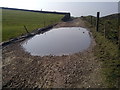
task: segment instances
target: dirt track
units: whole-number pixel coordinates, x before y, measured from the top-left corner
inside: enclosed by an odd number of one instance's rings
[[[81,53],[77,53],[72,55],[54,56],[46,56],[42,57],[38,56],[32,56],[28,53],[24,52],[24,50],[20,47],[20,43],[15,43],[3,48],[3,69],[2,67],[3,73],[3,87],[11,88],[9,87],[16,88],[22,88],[27,87],[32,88],[36,87],[37,88],[89,88],[87,87],[97,88],[104,87],[102,83],[100,72],[100,63],[96,58],[93,53],[94,51],[95,42],[94,39],[93,39],[90,47],[85,51]],[[74,26],[79,27],[77,26],[86,27],[84,23],[81,19],[77,18],[79,19],[74,19],[73,21],[65,22],[61,22],[54,28],[61,27],[70,27]]]

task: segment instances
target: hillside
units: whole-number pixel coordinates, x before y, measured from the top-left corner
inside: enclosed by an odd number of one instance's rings
[[[115,14],[108,15],[100,18],[104,19],[114,19],[118,18],[118,17],[120,14],[120,13],[117,13]]]
[[[24,28],[24,25],[28,28],[29,32],[30,32],[36,29],[47,26],[51,24],[53,24],[60,21],[63,16],[64,15],[52,14],[48,14],[36,12],[24,11],[18,10],[2,9],[2,19],[3,29],[2,33],[3,37],[3,41],[10,40],[8,39],[12,38],[25,34],[26,32]]]

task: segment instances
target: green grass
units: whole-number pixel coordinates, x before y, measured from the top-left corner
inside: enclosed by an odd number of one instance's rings
[[[119,37],[118,32],[119,34],[118,25],[118,15],[120,14],[113,14],[111,15],[110,15],[103,17],[100,18],[99,31],[100,33],[104,35],[104,28],[106,30],[107,34],[106,33],[106,38],[110,40],[114,43],[117,44],[118,42],[118,35]],[[84,19],[90,23],[91,23],[91,16],[82,17],[84,18]],[[96,17],[92,16],[92,25],[95,26],[96,24]]]
[[[95,31],[94,36],[96,40],[97,44],[95,48],[95,56],[97,56],[98,60],[101,60],[103,64],[102,67],[103,73],[105,77],[105,81],[109,84],[106,86],[112,88],[114,87],[118,87],[118,82],[120,78],[120,62],[119,53],[118,46],[110,41],[111,40],[106,39],[101,33],[96,32]],[[120,85],[120,82],[119,83]]]
[[[120,88],[120,50],[118,48],[118,44],[114,44],[116,43],[113,41],[114,40],[107,37],[106,39],[101,31],[97,32],[96,31],[94,26],[91,26],[90,22],[87,20],[83,18],[85,21],[88,27],[90,27],[91,32],[92,32],[94,37],[97,44],[95,47],[94,51],[94,55],[97,56],[97,59],[102,62],[102,70],[101,68],[102,72],[101,70],[103,76],[102,79],[103,77],[103,82],[105,82],[106,86],[106,87],[110,88],[114,88],[116,87],[117,89],[118,85]],[[117,28],[117,21],[115,22],[114,19],[109,21],[112,23],[113,23],[115,24],[111,24],[112,28],[114,25],[114,28]],[[106,19],[102,21],[102,22],[106,22]],[[103,27],[101,25],[100,30],[102,30],[101,28]],[[116,30],[114,29],[113,29],[114,31]],[[87,16],[86,18],[88,18]],[[110,31],[109,33],[111,33]],[[114,39],[116,39],[115,37]]]
[[[44,27],[44,25],[47,26],[51,24],[53,24],[60,21],[63,16],[64,15],[52,14],[47,14],[34,12],[24,11],[16,10],[12,10],[2,9],[2,23],[3,27],[2,36],[3,34],[2,39],[3,41],[10,40],[8,39],[14,38],[21,35],[26,33],[26,32],[23,26],[25,25],[28,28],[29,32],[30,32],[38,28]]]

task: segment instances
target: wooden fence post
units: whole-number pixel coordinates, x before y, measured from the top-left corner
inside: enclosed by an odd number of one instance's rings
[[[104,23],[104,36],[106,39],[106,23]]]
[[[118,29],[119,30],[118,33],[119,33],[118,38],[118,43],[119,47],[118,45],[119,49],[120,52],[120,25]]]
[[[92,21],[92,15],[91,18],[91,26],[93,24]]]
[[[45,19],[44,21],[44,28],[45,26]]]
[[[97,17],[96,26],[96,30],[98,33],[99,29],[99,18],[100,12],[97,12]]]
[[[119,11],[118,16],[118,41],[119,53],[119,57],[120,55],[120,0],[118,3],[118,13]],[[118,89],[120,86],[119,84]],[[120,84],[120,81],[119,82]]]
[[[104,25],[104,36],[105,38],[109,37],[109,31],[110,27],[108,19],[107,21],[105,21],[103,25]]]
[[[24,24],[24,27],[27,33],[29,33],[29,32],[26,26]]]

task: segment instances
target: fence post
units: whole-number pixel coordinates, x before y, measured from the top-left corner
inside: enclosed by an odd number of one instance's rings
[[[44,21],[44,28],[45,26],[45,19]]]
[[[104,36],[106,39],[106,23],[104,23]]]
[[[120,50],[120,25],[118,29],[119,30],[118,33],[119,33],[118,38],[118,42],[119,52]]]
[[[98,33],[99,29],[99,18],[100,12],[97,12],[97,17],[96,26],[96,30]]]
[[[29,33],[29,32],[26,26],[24,24],[24,27],[27,33]]]
[[[93,24],[92,21],[92,15],[91,18],[91,26]]]
[[[120,52],[120,0],[118,3],[118,13],[119,11],[118,16],[118,43],[119,47],[118,45],[119,49]]]

